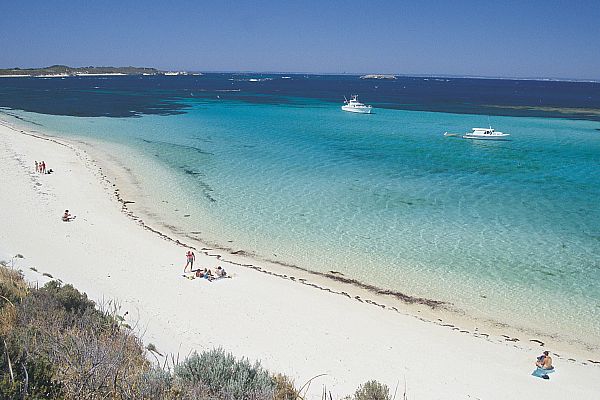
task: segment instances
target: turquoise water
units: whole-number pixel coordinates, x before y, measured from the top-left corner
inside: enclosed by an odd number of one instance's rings
[[[320,271],[335,270],[361,280],[410,294],[448,301],[470,314],[595,344],[600,335],[600,123],[591,121],[493,116],[490,122],[499,130],[513,134],[511,141],[485,142],[443,137],[443,131],[460,132],[489,124],[486,116],[377,109],[374,115],[357,115],[341,112],[337,104],[308,99],[303,106],[293,106],[204,100],[191,102],[186,114],[132,118],[82,118],[17,112],[20,116],[44,125],[41,129],[63,135],[91,137],[137,149],[116,154],[137,174],[158,217],[185,232],[195,232],[207,242],[256,254],[260,258],[285,262]]]

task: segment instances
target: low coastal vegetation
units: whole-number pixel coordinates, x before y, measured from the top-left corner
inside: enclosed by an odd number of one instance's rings
[[[29,286],[19,271],[5,265],[0,265],[0,343],[2,350],[0,361],[0,399],[139,399],[284,400],[302,399],[309,387],[309,383],[298,389],[288,376],[270,373],[257,362],[253,363],[244,358],[239,359],[221,349],[195,353],[180,362],[171,357],[172,362],[159,362],[157,347],[152,344],[144,345],[118,313],[119,309],[113,302],[100,307],[71,285],[52,280],[39,289]],[[388,387],[376,381],[369,381],[343,400],[392,400]],[[323,397],[331,400],[333,396],[324,389]]]

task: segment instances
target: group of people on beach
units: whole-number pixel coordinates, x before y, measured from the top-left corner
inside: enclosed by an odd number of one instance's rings
[[[186,264],[183,271],[185,274],[189,266],[190,272],[195,274],[191,277],[196,277],[206,279],[212,281],[216,279],[228,277],[227,273],[223,267],[219,266],[215,269],[214,273],[209,269],[206,268],[202,269],[198,269],[194,270],[193,265],[195,261],[195,256],[194,251],[188,250],[186,254]]]
[[[53,172],[53,170],[51,169],[46,169],[46,164],[43,160],[39,162],[37,161],[38,160],[34,161],[36,173],[45,174],[49,174]],[[62,219],[63,222],[69,222],[75,219],[77,217],[75,216],[71,215],[68,209],[64,211],[64,213],[61,219]]]
[[[186,253],[186,263],[183,270],[184,276],[190,279],[199,278],[203,278],[212,281],[215,279],[228,277],[226,271],[220,266],[217,267],[214,273],[208,268],[194,270],[193,267],[195,260],[195,255],[193,251],[189,250]],[[548,374],[552,373],[555,369],[553,365],[553,361],[549,351],[544,351],[541,355],[537,357],[535,364],[536,368],[532,374],[532,375],[546,380],[550,379]],[[185,275],[189,266],[189,272],[195,273],[193,276]]]
[[[35,161],[35,169],[37,173],[46,174],[50,174],[52,171],[52,169],[48,169],[47,171],[45,161],[39,161],[41,162]]]

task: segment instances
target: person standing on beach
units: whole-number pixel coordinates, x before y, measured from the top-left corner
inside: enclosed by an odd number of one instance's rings
[[[42,161],[41,164],[40,172],[44,174],[45,174],[46,170],[46,166],[44,161]]]
[[[184,266],[184,271],[185,273],[188,266],[189,264],[191,272],[193,269],[193,264],[195,260],[195,254],[190,250],[187,251],[186,256],[187,261],[185,267]]]
[[[35,170],[37,174],[39,171],[39,166],[37,161],[35,161]]]

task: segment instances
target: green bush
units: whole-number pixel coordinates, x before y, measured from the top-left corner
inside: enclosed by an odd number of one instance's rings
[[[39,291],[48,293],[64,307],[66,311],[78,314],[85,312],[86,310],[95,309],[95,303],[87,298],[86,294],[80,292],[71,285],[70,284],[64,285],[57,281],[50,281],[44,285],[44,287]]]
[[[134,386],[135,388],[135,395],[131,398],[148,399],[158,399],[165,400],[175,398],[179,399],[172,390],[173,378],[170,372],[155,366],[148,369],[138,380],[138,384]]]
[[[388,386],[384,384],[378,382],[374,380],[371,380],[360,386],[356,391],[354,395],[354,400],[391,400]]]
[[[111,313],[96,309],[93,302],[70,285],[63,286],[56,282],[50,282],[41,289],[34,290],[14,306],[4,308],[16,311],[16,317],[12,318],[9,328],[5,330],[13,371],[14,379],[5,379],[10,373],[7,361],[0,361],[0,369],[3,379],[0,399],[23,398],[23,393],[41,393],[40,396],[26,398],[53,398],[51,389],[58,390],[52,382],[60,382],[61,398],[70,399],[86,398],[135,399],[146,399],[163,398],[164,382],[146,374],[151,369],[142,343],[130,330],[122,329]],[[38,369],[41,360],[48,360],[47,365],[53,368]],[[28,382],[27,389],[24,382]]]
[[[219,349],[193,354],[174,368],[174,372],[151,364],[148,358],[149,354],[160,355],[151,343],[145,349],[141,340],[123,324],[123,318],[117,314],[118,306],[96,308],[94,302],[70,285],[52,281],[40,289],[29,288],[19,272],[0,265],[0,344],[0,399],[58,399],[167,400],[296,400],[301,398],[292,381],[284,375],[272,375],[257,362],[253,364],[244,358],[238,360],[231,354]],[[360,387],[348,400],[390,400],[388,387],[376,381],[369,381]]]
[[[12,382],[5,352],[5,356],[0,364],[0,370],[2,374],[0,381],[0,399],[17,399],[21,398],[36,399],[62,399],[61,385],[52,379],[53,370],[51,365],[42,359],[33,359],[27,360],[23,357],[11,359],[14,380]]]
[[[252,364],[246,359],[236,360],[234,356],[220,348],[204,352],[200,354],[194,353],[175,368],[175,376],[184,384],[204,387],[211,395],[226,399],[244,400],[249,399],[272,399],[275,391],[275,381],[267,371],[263,369],[259,362]]]

